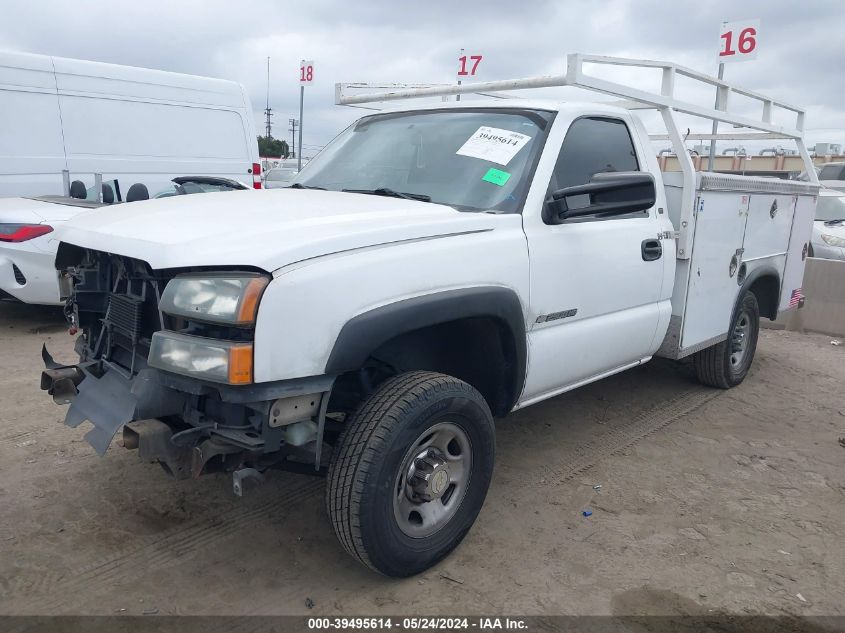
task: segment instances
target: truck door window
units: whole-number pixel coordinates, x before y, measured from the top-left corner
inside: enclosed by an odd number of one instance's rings
[[[571,125],[563,142],[554,170],[550,187],[550,191],[588,183],[595,174],[605,172],[628,171],[636,171],[640,170],[631,136],[627,126],[622,120],[600,117],[583,117],[575,120]],[[648,210],[629,214],[602,219],[615,219],[648,216]],[[589,220],[595,218],[581,218]]]

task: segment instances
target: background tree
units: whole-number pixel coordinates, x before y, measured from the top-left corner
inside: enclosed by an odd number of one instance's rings
[[[277,157],[288,158],[289,154],[289,147],[286,141],[271,137],[257,136],[258,141],[259,155],[263,157]]]

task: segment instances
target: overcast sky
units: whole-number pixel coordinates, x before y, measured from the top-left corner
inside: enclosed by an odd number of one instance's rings
[[[263,131],[263,110],[266,98],[266,57],[271,57],[270,103],[275,113],[273,136],[289,139],[287,119],[298,115],[298,68],[300,58],[315,60],[316,84],[306,91],[304,142],[306,149],[322,146],[346,125],[366,111],[333,105],[335,81],[449,82],[454,80],[459,48],[485,56],[479,68],[480,81],[564,72],[566,53],[575,52],[670,60],[715,75],[720,22],[759,17],[762,22],[757,61],[727,65],[726,79],[807,108],[807,142],[845,142],[845,84],[843,80],[845,4],[842,0],[770,1],[681,0],[521,1],[508,0],[357,1],[184,0],[129,2],[109,0],[4,0],[0,30],[0,49],[38,53],[154,68],[235,80],[245,84],[251,96],[258,130]]]

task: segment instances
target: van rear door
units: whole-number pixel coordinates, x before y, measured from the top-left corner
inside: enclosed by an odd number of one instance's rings
[[[63,191],[62,171],[66,168],[56,83],[50,58],[46,56],[2,52],[0,56],[0,197],[42,195],[61,195]]]

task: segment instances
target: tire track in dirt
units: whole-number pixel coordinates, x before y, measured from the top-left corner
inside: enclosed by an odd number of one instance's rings
[[[541,488],[551,484],[564,483],[587,471],[601,459],[621,452],[648,436],[660,430],[724,393],[720,390],[702,386],[689,389],[666,401],[595,437],[589,441],[562,452],[554,462],[538,468],[513,480],[518,490]]]
[[[304,480],[275,499],[264,503],[270,492],[254,497],[249,509],[237,504],[223,514],[201,514],[187,525],[178,526],[164,532],[136,540],[132,544],[93,563],[60,575],[46,573],[19,577],[8,584],[2,597],[6,600],[23,594],[22,605],[15,610],[30,611],[34,613],[51,613],[60,612],[74,605],[77,591],[84,588],[87,593],[96,593],[99,589],[124,582],[153,570],[177,565],[195,553],[246,528],[258,519],[274,515],[318,494],[324,486],[322,479],[313,478]]]
[[[29,430],[21,430],[10,433],[0,437],[0,444],[17,444],[26,441],[32,437],[36,429],[31,429]]]
[[[177,526],[163,533],[143,538],[93,563],[61,575],[51,572],[23,575],[0,586],[4,600],[19,596],[24,598],[16,611],[27,610],[38,613],[56,613],[73,606],[79,589],[94,593],[111,585],[121,584],[149,571],[178,565],[199,551],[235,534],[252,524],[256,519],[271,516],[321,493],[325,483],[320,479],[306,479],[276,499],[266,502],[270,492],[256,491],[248,509],[239,504],[222,514],[201,514],[187,525]],[[703,387],[694,387],[568,450],[558,453],[555,460],[532,470],[513,480],[513,489],[520,491],[538,490],[550,484],[567,482],[586,471],[603,458],[617,454],[719,396],[721,391]],[[254,612],[274,608],[279,596],[268,597],[266,604],[254,604]]]
[[[33,423],[26,420],[15,419],[3,423],[9,428],[14,429],[10,432],[0,436],[0,444],[16,444],[22,441],[41,436],[52,427],[63,423],[61,421]],[[15,423],[20,421],[22,426],[16,429],[15,428]]]
[[[603,433],[584,443],[558,453],[553,463],[539,467],[511,480],[509,487],[515,492],[535,493],[552,484],[567,482],[587,471],[601,460],[620,453],[645,438],[661,430],[726,392],[702,386],[694,386]],[[252,613],[272,613],[274,607],[278,606],[278,596],[266,597],[256,596],[250,605]],[[360,597],[377,594],[383,591],[383,587],[377,586],[363,592],[360,587],[339,592],[334,597],[334,602],[344,604],[344,595]],[[241,626],[243,622],[223,622],[219,629],[215,627],[210,633],[232,633],[250,630]],[[544,478],[546,483],[540,483]]]

